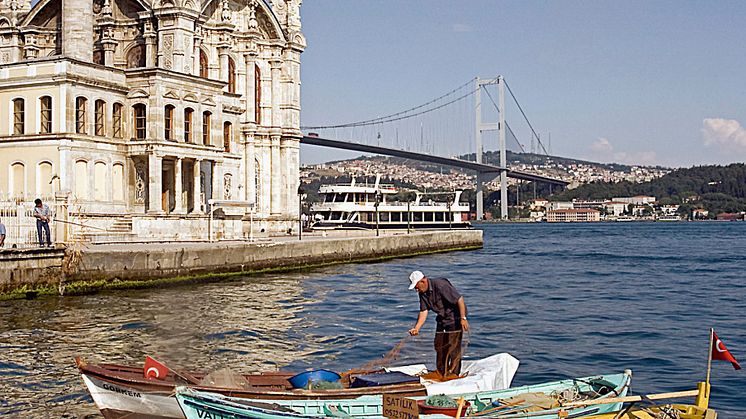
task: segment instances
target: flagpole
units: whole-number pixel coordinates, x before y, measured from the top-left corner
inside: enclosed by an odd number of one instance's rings
[[[706,382],[709,386],[710,381],[711,369],[712,354],[714,329],[712,327],[710,330],[709,342],[708,353],[708,361],[706,378]]]

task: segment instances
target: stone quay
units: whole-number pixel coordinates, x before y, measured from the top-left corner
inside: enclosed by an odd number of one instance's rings
[[[482,230],[462,230],[419,231],[408,234],[404,231],[383,232],[377,237],[375,231],[334,231],[304,235],[301,240],[296,236],[275,237],[252,241],[123,243],[31,249],[0,249],[0,299],[27,298],[48,295],[76,295],[105,290],[154,287],[195,282],[214,281],[234,276],[307,269],[333,264],[368,262],[440,252],[478,249],[483,247]]]

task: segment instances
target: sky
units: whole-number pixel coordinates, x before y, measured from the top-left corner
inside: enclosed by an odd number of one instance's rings
[[[746,162],[746,1],[672,1],[404,0],[306,0],[301,7],[303,30],[309,44],[301,58],[301,125],[321,125],[363,120],[400,111],[438,97],[474,77],[504,76],[539,133],[551,133],[552,154],[595,161],[679,167]],[[357,153],[302,145],[301,160],[304,164],[354,157]]]

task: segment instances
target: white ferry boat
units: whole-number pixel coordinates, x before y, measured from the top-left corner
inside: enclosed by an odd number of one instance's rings
[[[391,197],[399,191],[392,185],[380,184],[380,176],[377,177],[374,185],[358,185],[353,177],[350,184],[322,185],[319,190],[323,202],[311,205],[314,223],[311,228],[318,229],[373,229],[377,228],[384,229],[427,229],[470,228],[472,224],[468,223],[469,203],[458,202],[463,191],[456,191],[446,194],[424,194],[417,192],[416,199],[411,202],[392,201]],[[428,196],[438,196],[440,202],[435,202]]]
[[[681,216],[677,215],[662,215],[657,218],[657,221],[666,222],[678,222],[682,221],[682,220]]]

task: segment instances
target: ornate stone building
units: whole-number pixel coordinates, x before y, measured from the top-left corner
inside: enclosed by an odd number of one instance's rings
[[[253,208],[237,206],[219,209],[213,226],[219,237],[246,237],[250,228],[257,234],[290,229],[298,216],[300,114],[300,54],[306,48],[299,15],[300,0],[0,0],[0,200],[67,199],[70,211],[86,224],[109,230],[114,225],[132,225],[132,232],[143,238],[206,238],[210,200],[239,201],[256,204]]]

